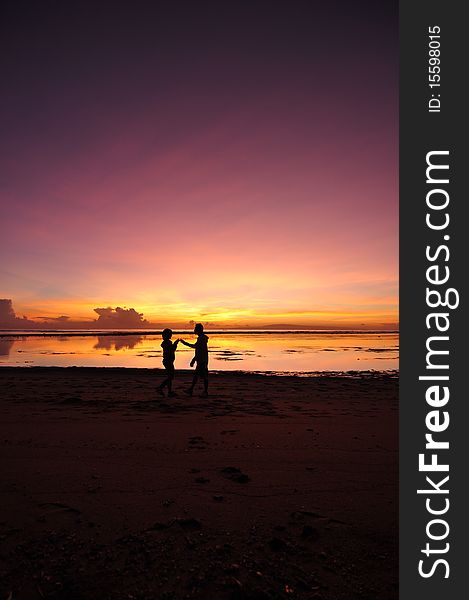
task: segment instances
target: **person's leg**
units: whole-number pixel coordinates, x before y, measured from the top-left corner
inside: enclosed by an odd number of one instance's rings
[[[203,379],[204,389],[204,395],[208,396],[208,364],[204,363],[200,365],[200,375]]]
[[[168,385],[167,383],[168,389],[168,395],[171,396],[175,395],[172,390],[172,386],[174,378],[175,371],[174,369],[174,365],[171,365],[171,367],[168,367]]]
[[[174,396],[176,395],[173,391],[174,371],[174,365],[172,365],[169,375],[168,380],[168,393],[170,396]]]
[[[169,391],[171,391],[170,387],[171,385],[171,372],[167,365],[164,365],[165,369],[166,378],[164,380],[157,389],[158,393],[160,393],[160,395],[164,395],[163,391],[164,387],[168,387]]]
[[[198,375],[197,370],[194,374],[192,382],[190,387],[188,388],[187,393],[190,395],[192,395],[194,388],[198,380]]]

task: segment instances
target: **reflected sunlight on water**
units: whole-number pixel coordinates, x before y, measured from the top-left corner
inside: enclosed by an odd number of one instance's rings
[[[281,372],[398,370],[398,333],[366,333],[280,332],[246,333],[207,332],[209,336],[210,370],[272,371]],[[139,367],[150,368],[161,367],[161,336],[156,334],[101,334],[92,335],[1,335],[0,340],[0,365],[19,366],[85,366],[108,367]],[[176,368],[187,370],[194,351],[180,344],[176,356]],[[172,338],[182,337],[188,341],[196,341],[192,332],[179,335],[175,334]]]

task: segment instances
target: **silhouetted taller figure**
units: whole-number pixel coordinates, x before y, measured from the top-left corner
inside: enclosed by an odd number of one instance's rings
[[[204,329],[202,324],[199,323],[195,325],[194,333],[198,335],[197,340],[194,344],[189,343],[182,339],[180,341],[187,346],[195,349],[195,355],[190,364],[192,367],[196,362],[196,367],[192,383],[190,387],[187,391],[188,395],[192,395],[195,386],[198,380],[199,376],[204,379],[204,393],[207,397],[208,395],[208,336],[203,333]]]

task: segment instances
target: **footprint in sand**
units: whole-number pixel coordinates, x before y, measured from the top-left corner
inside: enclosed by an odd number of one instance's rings
[[[197,483],[202,484],[209,483],[210,481],[210,479],[201,476],[194,479],[194,482]]]
[[[189,438],[188,445],[192,448],[204,449],[208,447],[208,443],[203,437],[199,436],[193,436]]]

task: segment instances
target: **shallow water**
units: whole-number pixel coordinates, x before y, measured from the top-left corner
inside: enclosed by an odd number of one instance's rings
[[[398,369],[398,333],[337,332],[333,333],[315,332],[215,332],[208,332],[210,357],[209,368],[213,370],[233,370],[290,373],[294,372],[367,371],[371,370],[386,371]],[[59,366],[136,367],[153,368],[161,366],[161,336],[157,334],[121,333],[72,334],[68,333],[39,335],[13,335],[1,334],[0,339],[0,365],[19,366]],[[187,369],[194,351],[180,344],[176,356],[176,368]],[[173,339],[180,337],[192,342],[196,339],[192,333],[174,334]]]

